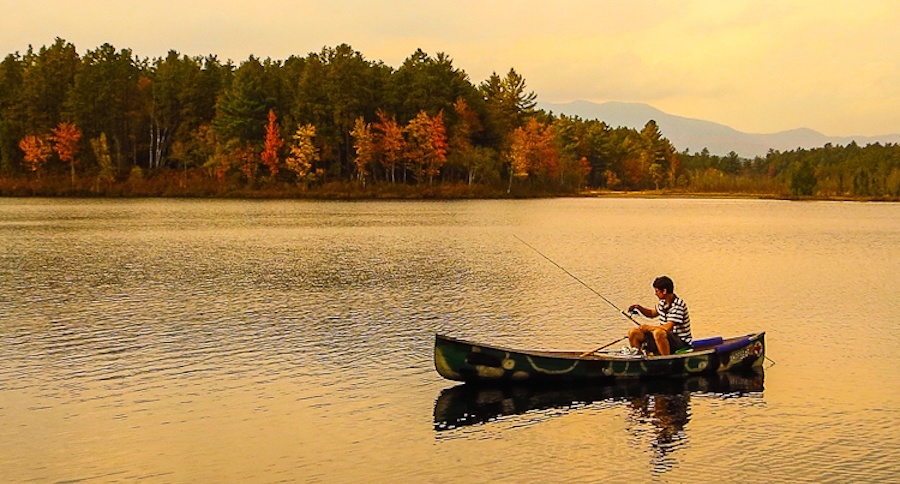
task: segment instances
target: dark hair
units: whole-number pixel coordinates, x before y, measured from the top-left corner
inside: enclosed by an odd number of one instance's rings
[[[656,278],[653,282],[652,286],[657,289],[664,289],[670,294],[674,293],[674,284],[672,280],[667,276],[661,276]]]

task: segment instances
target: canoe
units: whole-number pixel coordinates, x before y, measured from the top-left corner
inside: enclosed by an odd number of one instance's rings
[[[761,367],[745,372],[721,372],[683,377],[639,379],[630,378],[588,383],[537,385],[526,383],[502,385],[483,385],[464,383],[442,390],[435,403],[434,410],[434,430],[441,431],[492,421],[504,417],[524,414],[536,410],[554,410],[553,415],[563,414],[568,409],[577,408],[599,401],[626,404],[649,397],[656,399],[681,399],[687,401],[692,397],[705,397],[733,399],[761,395],[764,390],[764,372]]]
[[[435,337],[434,362],[437,373],[450,380],[468,382],[581,381],[655,377],[680,377],[729,371],[743,371],[762,367],[765,356],[765,332],[727,338],[718,337],[695,340],[689,352],[663,356],[632,356],[613,351],[586,354],[576,351],[517,350],[475,343],[439,334]]]

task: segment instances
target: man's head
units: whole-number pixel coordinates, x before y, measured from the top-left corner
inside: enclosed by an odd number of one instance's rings
[[[665,290],[667,294],[674,294],[674,283],[669,277],[665,276],[661,276],[656,278],[653,282],[652,286],[656,289],[661,290]]]

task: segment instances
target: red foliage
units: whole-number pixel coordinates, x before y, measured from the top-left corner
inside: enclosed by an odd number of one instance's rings
[[[60,122],[58,126],[52,130],[50,137],[54,148],[61,161],[70,165],[72,186],[75,182],[75,166],[76,162],[75,157],[79,148],[79,142],[82,136],[82,132],[78,129],[74,123],[64,122]]]
[[[271,175],[274,179],[279,170],[279,163],[278,152],[285,143],[281,136],[279,126],[276,121],[276,116],[273,110],[270,109],[268,115],[268,123],[266,129],[266,135],[264,148],[261,154],[262,161],[269,169]]]

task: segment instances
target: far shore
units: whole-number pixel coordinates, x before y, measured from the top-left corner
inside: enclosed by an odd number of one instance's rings
[[[900,202],[900,197],[871,197],[833,196],[798,196],[774,194],[737,193],[715,192],[687,192],[663,190],[640,191],[585,190],[575,196],[606,198],[677,198],[700,199],[755,199],[801,201],[843,201],[866,202]]]
[[[509,194],[506,190],[476,185],[454,184],[436,185],[431,187],[406,185],[370,187],[366,188],[351,184],[339,183],[316,188],[302,189],[271,188],[250,189],[210,190],[205,191],[169,189],[162,190],[125,188],[100,192],[81,189],[36,190],[21,186],[0,186],[0,198],[48,198],[123,199],[156,198],[277,200],[303,199],[308,200],[353,201],[402,200],[482,200],[562,198],[674,199],[744,199],[806,201],[900,202],[900,197],[863,197],[828,195],[796,196],[786,194],[764,193],[695,192],[674,190],[656,190],[624,191],[591,189],[574,192],[549,192],[518,189]]]

